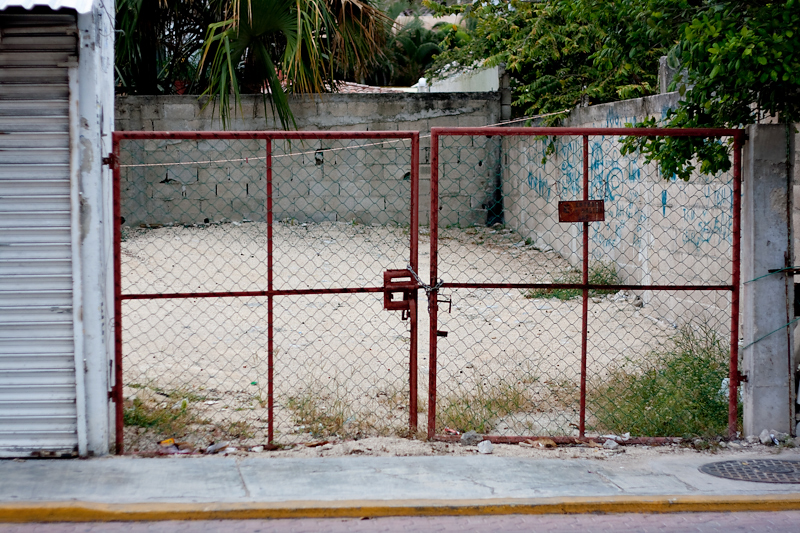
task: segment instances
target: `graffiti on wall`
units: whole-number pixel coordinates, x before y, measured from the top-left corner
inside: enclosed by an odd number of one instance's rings
[[[732,184],[721,176],[694,179],[687,183],[674,178],[664,179],[654,164],[646,164],[636,155],[622,156],[618,137],[590,137],[588,158],[589,178],[589,198],[605,200],[606,221],[589,226],[594,256],[625,255],[624,247],[641,248],[663,237],[668,226],[671,242],[691,254],[732,242]],[[581,137],[564,137],[553,140],[531,139],[523,149],[525,153],[522,186],[524,196],[542,199],[549,203],[582,197],[583,163],[583,146]],[[638,121],[638,117],[620,115],[611,108],[604,122],[592,126],[621,127]],[[574,238],[581,239],[580,230]],[[660,114],[666,115],[667,107]]]

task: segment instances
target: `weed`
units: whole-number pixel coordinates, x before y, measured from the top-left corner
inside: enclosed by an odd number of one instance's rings
[[[157,405],[136,398],[131,401],[125,401],[123,409],[123,421],[126,426],[135,426],[149,429],[160,435],[180,436],[185,434],[189,425],[198,421],[196,416],[188,409],[188,404],[183,405],[178,409]]]
[[[619,276],[614,263],[597,262],[589,266],[588,284],[613,285],[619,284]],[[523,296],[528,299],[539,298],[557,298],[561,300],[567,300],[581,295],[581,289],[573,288],[575,289],[531,289],[524,292]],[[562,272],[553,278],[553,283],[566,284],[580,284],[582,281],[582,273],[575,269],[572,269]],[[613,293],[613,290],[605,290],[599,289],[590,291],[590,295],[599,295]]]
[[[492,421],[496,419],[513,413],[532,410],[534,406],[531,391],[528,387],[524,386],[522,382],[491,385],[478,384],[473,390],[463,390],[450,395],[442,400],[441,407],[437,415],[438,425],[462,431],[474,430],[479,433],[486,433],[492,429]]]
[[[677,332],[667,347],[652,351],[641,361],[629,361],[617,367],[590,388],[588,402],[596,420],[596,430],[603,432],[629,432],[633,435],[646,436],[700,436],[707,437],[724,434],[727,430],[728,400],[720,390],[721,383],[729,374],[729,353],[726,345],[716,332],[708,327],[694,329],[687,325]]]
[[[253,438],[255,434],[250,426],[247,422],[243,421],[238,421],[234,422],[231,422],[228,426],[224,431],[227,435],[232,438],[243,439]]]
[[[316,438],[345,434],[345,425],[351,418],[350,408],[348,403],[341,394],[328,394],[316,392],[324,389],[320,387],[310,387],[299,395],[290,397],[286,400],[286,407],[293,412],[293,418],[296,424],[302,426]]]

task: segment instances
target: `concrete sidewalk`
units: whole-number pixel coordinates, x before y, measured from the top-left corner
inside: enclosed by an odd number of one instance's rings
[[[800,461],[800,452],[773,454],[662,456],[621,463],[613,461],[515,458],[488,456],[364,457],[310,458],[205,457],[155,458],[112,457],[83,460],[0,460],[0,521],[135,520],[436,515],[531,513],[718,511],[800,509],[800,484],[775,484],[735,481],[709,476],[698,471],[699,465],[728,459],[771,458]]]

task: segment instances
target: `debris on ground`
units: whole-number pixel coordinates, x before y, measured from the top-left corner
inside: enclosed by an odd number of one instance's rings
[[[484,454],[491,454],[494,450],[494,446],[490,440],[484,440],[478,443],[478,449],[479,453]]]
[[[192,454],[196,452],[195,448],[191,444],[184,442],[177,442],[172,438],[159,441],[159,449],[157,453],[161,455]]]
[[[228,448],[231,443],[227,441],[223,441],[218,443],[208,446],[206,450],[206,454],[215,454]]]
[[[790,444],[794,444],[794,442],[789,434],[772,429],[763,429],[758,438],[759,442],[764,445],[773,445],[778,446]]]
[[[472,446],[476,445],[483,440],[482,436],[477,434],[477,432],[470,430],[463,434],[460,439],[461,444],[465,446]]]

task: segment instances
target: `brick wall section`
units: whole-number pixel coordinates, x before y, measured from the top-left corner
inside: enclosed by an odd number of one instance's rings
[[[304,143],[300,155],[275,161],[276,216],[300,221],[353,219],[362,223],[384,222],[409,223],[409,202],[410,142],[329,153],[323,150],[342,147],[345,141]],[[291,104],[299,130],[412,130],[420,132],[420,222],[426,225],[430,219],[430,127],[483,126],[500,122],[500,95],[495,93],[396,93],[392,94],[338,94],[291,97]],[[263,163],[233,162],[227,164],[177,167],[128,167],[123,177],[123,214],[128,224],[196,223],[208,219],[262,218],[265,189]],[[210,131],[223,129],[217,113],[193,96],[129,96],[116,98],[116,128],[121,131]],[[464,225],[486,221],[486,203],[491,194],[490,165],[475,173],[475,159],[482,161],[497,154],[487,154],[484,146],[473,146],[462,160],[463,172],[475,174],[476,180],[450,186],[442,195],[442,214],[447,223]],[[167,151],[198,160],[223,159],[224,147],[209,144],[156,141],[123,154],[123,164],[156,162]],[[268,108],[266,114],[261,96],[246,96],[230,130],[260,130],[281,129]],[[264,154],[258,142],[248,146],[237,144],[226,159],[241,159],[242,154]]]

